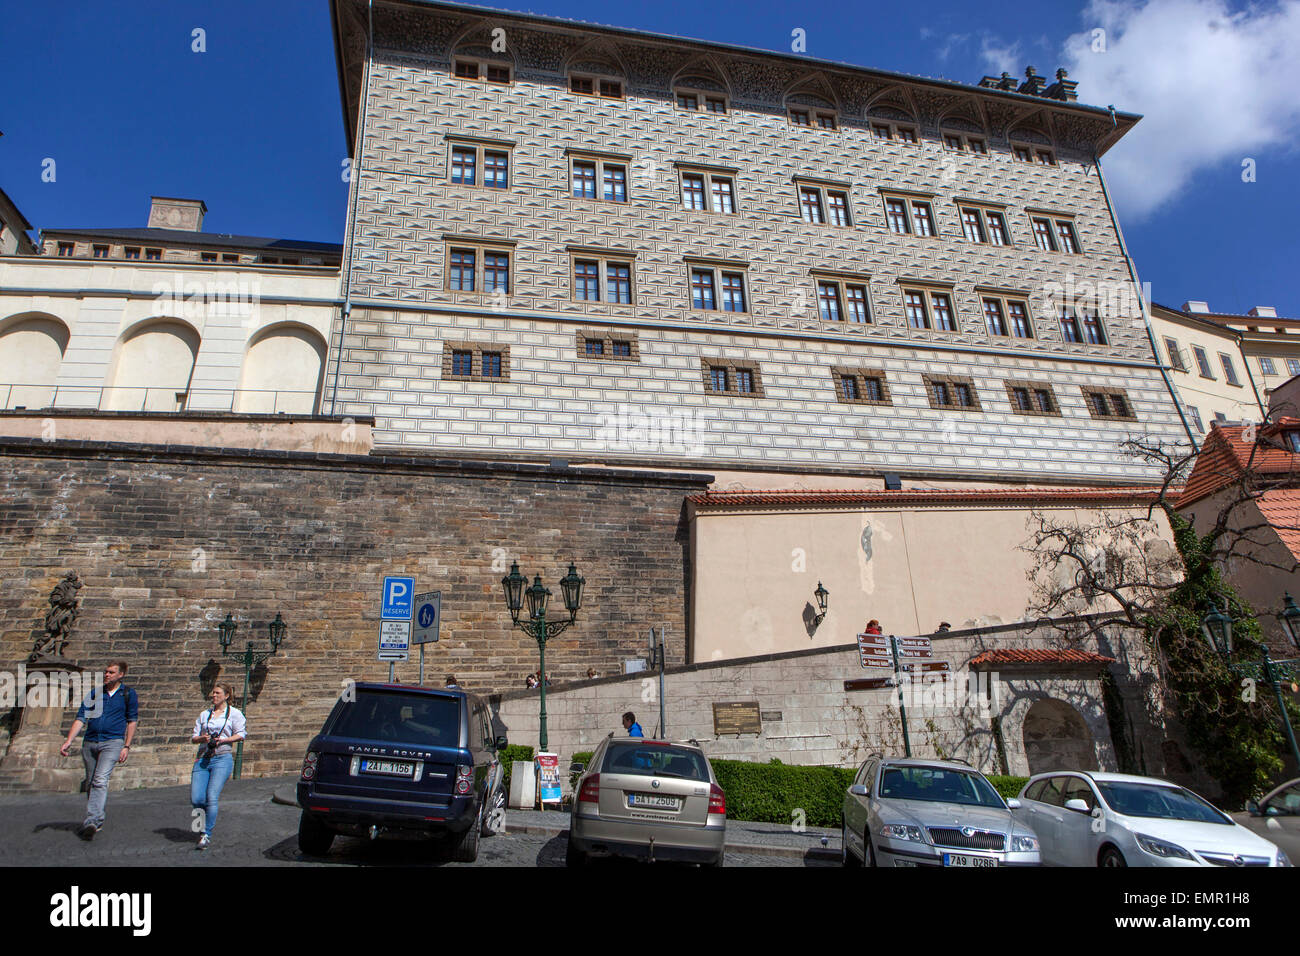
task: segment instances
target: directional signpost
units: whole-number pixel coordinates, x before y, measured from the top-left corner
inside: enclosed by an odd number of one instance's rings
[[[388,661],[390,665],[389,681],[393,682],[395,661],[408,661],[414,596],[414,578],[403,576],[385,576],[381,599],[380,639],[378,657],[380,661]]]
[[[432,591],[414,595],[414,607],[415,625],[412,635],[412,642],[420,646],[419,682],[422,686],[424,682],[425,644],[439,641],[439,627],[441,619],[440,605],[441,591]]]
[[[895,684],[898,688],[900,711],[906,756],[911,757],[910,740],[908,730],[903,683],[899,678],[900,672],[910,674],[939,674],[942,681],[948,680],[952,665],[946,661],[932,661],[933,651],[931,640],[928,636],[916,636],[898,637],[891,635],[861,633],[857,637],[861,666],[865,668],[893,666]],[[854,685],[869,683],[864,681],[854,681]]]
[[[857,635],[857,639],[861,665],[864,668],[889,666],[890,662],[888,639],[882,634],[875,634],[863,633]]]

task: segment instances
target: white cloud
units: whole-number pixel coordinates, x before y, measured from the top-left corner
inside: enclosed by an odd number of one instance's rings
[[[1223,0],[1093,0],[1083,13],[1084,32],[1070,36],[1064,47],[1065,65],[1079,85],[1080,101],[1143,114],[1143,120],[1106,155],[1105,167],[1118,204],[1127,220],[1140,220],[1179,196],[1196,174],[1212,168],[1221,171],[1226,181],[1240,184],[1241,160],[1295,141],[1300,130],[1300,0],[1284,0],[1270,7],[1252,6],[1234,13]],[[1104,30],[1104,52],[1095,52],[1097,29]]]
[[[1022,72],[1022,55],[1019,41],[1003,45],[990,35],[986,34],[981,37],[980,55],[987,68],[994,76],[1007,71],[1014,77]]]

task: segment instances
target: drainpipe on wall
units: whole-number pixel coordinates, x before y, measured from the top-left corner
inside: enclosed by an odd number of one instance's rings
[[[1110,218],[1141,307],[1142,316],[1154,358],[1181,420],[1194,452],[1199,452],[1199,445],[1181,405],[1175,388],[1168,375],[1164,364],[1160,359],[1149,317],[1148,306],[1142,293],[1142,288],[1110,199],[1099,157],[1094,147],[1094,163]],[[1113,124],[1117,126],[1114,108],[1112,104],[1109,108]]]
[[[368,95],[368,87],[373,57],[374,34],[373,25],[373,0],[368,1],[368,28],[367,47],[362,86],[359,101],[357,137],[354,152],[356,159],[352,169],[344,274],[344,300],[341,310],[338,342],[335,352],[335,370],[330,402],[330,416],[335,414],[339,378],[341,373],[341,357],[347,324],[351,310],[351,277],[356,224],[356,208],[359,195]]]
[[[1247,356],[1245,355],[1243,346],[1244,336],[1242,332],[1236,332],[1238,348],[1254,394],[1261,413],[1261,420],[1267,423],[1269,414],[1262,401],[1261,393],[1253,377]]]

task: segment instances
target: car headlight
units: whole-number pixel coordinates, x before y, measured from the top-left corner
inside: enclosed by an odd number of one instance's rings
[[[1039,840],[1034,836],[1013,834],[1011,838],[1010,848],[1011,852],[1037,852],[1039,849]]]
[[[1284,851],[1279,847],[1277,859],[1277,865],[1281,867],[1292,867],[1293,865]]]
[[[1147,835],[1136,833],[1134,835],[1140,848],[1149,854],[1162,858],[1172,858],[1194,860],[1193,856],[1185,849],[1177,845],[1158,840]]]
[[[886,838],[924,843],[925,839],[920,828],[916,826],[899,824],[884,824],[880,830],[880,835]]]

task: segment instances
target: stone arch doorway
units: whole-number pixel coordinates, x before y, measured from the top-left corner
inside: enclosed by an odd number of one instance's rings
[[[1030,775],[1057,770],[1098,770],[1095,742],[1081,714],[1073,707],[1061,700],[1048,698],[1036,701],[1030,708],[1023,721],[1023,741]]]

